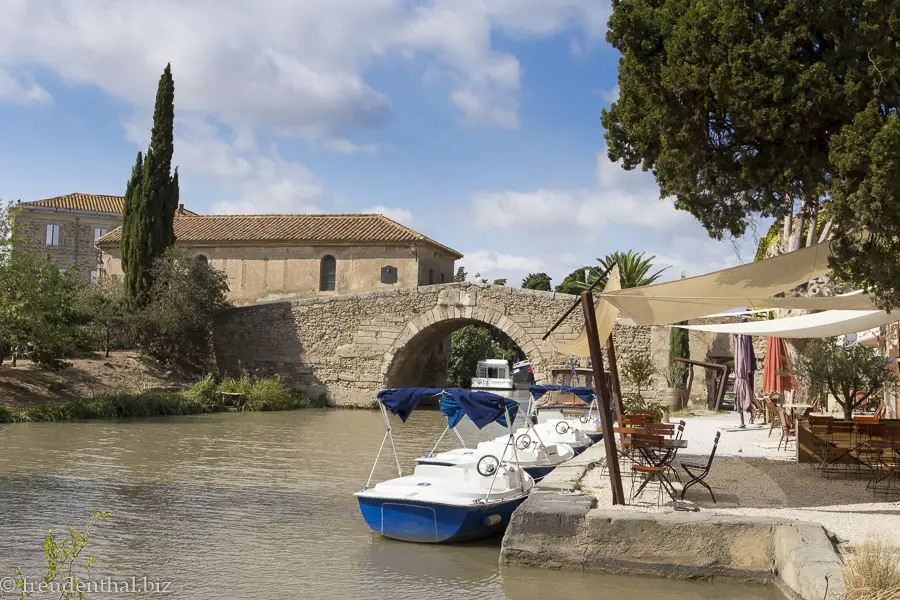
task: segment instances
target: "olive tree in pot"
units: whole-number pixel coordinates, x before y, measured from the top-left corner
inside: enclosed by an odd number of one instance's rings
[[[877,353],[875,349],[859,345],[846,347],[837,345],[834,338],[811,340],[800,354],[796,369],[798,374],[805,379],[814,391],[828,391],[841,406],[846,420],[852,420],[853,411],[867,402],[871,397],[889,387],[897,385],[896,377],[889,369],[887,359]]]
[[[685,404],[684,391],[688,368],[686,364],[675,359],[680,358],[690,358],[689,334],[687,330],[672,326],[669,333],[669,347],[668,366],[664,373],[668,386],[663,396],[663,406],[672,409],[680,409]]]
[[[660,422],[663,416],[663,412],[659,404],[644,398],[644,391],[650,389],[653,384],[654,378],[657,373],[649,357],[642,355],[630,356],[622,362],[620,370],[623,378],[635,391],[622,398],[626,415],[638,410],[653,410],[655,414],[654,422]]]

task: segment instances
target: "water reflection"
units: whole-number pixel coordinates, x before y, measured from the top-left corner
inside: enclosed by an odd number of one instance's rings
[[[463,598],[532,600],[546,596],[639,592],[650,598],[663,593],[674,599],[723,597],[721,586],[614,578],[600,575],[498,567],[499,541],[463,546],[426,546],[389,541],[371,533],[362,521],[352,492],[364,485],[384,430],[379,412],[333,410],[266,414],[226,414],[129,422],[93,422],[62,424],[25,424],[0,426],[0,559],[36,574],[44,561],[41,549],[45,529],[82,524],[93,508],[117,511],[112,520],[104,523],[89,549],[98,558],[96,576],[143,577],[173,582],[171,597],[201,600],[227,598],[279,599],[284,598]],[[428,450],[446,426],[438,411],[418,411],[404,425],[396,421],[395,439],[403,470],[411,469],[415,458]],[[495,424],[481,431],[464,422],[460,432],[469,443],[503,434],[504,430]],[[728,587],[726,596],[737,599],[773,599],[775,593],[761,588]],[[397,475],[389,455],[375,472],[378,479]],[[456,443],[445,435],[446,448]]]

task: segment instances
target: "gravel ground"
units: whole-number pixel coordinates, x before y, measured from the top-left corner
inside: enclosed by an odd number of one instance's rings
[[[688,490],[683,508],[713,511],[720,514],[759,515],[818,522],[845,542],[856,545],[872,535],[882,536],[900,547],[900,502],[897,496],[889,497],[889,501],[866,490],[866,480],[833,476],[825,479],[812,465],[800,465],[794,462],[795,447],[792,442],[787,452],[774,449],[781,435],[776,431],[768,438],[768,427],[733,431],[738,422],[736,415],[687,418],[684,437],[689,441],[690,454],[679,454],[675,462],[696,462],[705,464],[716,430],[723,432],[712,469],[706,480],[716,494],[717,504],[712,503],[709,493],[698,484]],[[599,506],[611,507],[612,501],[608,475],[595,467],[586,473],[582,481],[583,491],[596,495]],[[622,508],[652,511],[671,511],[675,508],[670,501],[661,508],[657,508],[658,486],[651,483],[634,505]],[[626,497],[630,498],[632,485],[630,464],[622,466],[623,484]],[[679,468],[683,480],[687,481],[683,471]],[[680,484],[675,480],[676,487],[680,493]]]

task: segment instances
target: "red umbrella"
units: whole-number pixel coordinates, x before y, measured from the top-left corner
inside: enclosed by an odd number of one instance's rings
[[[767,347],[764,365],[763,392],[777,392],[781,393],[787,390],[794,390],[797,386],[792,372],[785,342],[783,338],[768,337],[767,342]]]

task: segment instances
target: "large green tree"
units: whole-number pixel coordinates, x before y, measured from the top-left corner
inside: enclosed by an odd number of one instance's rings
[[[148,294],[153,282],[152,275],[152,264],[175,242],[174,217],[179,201],[179,188],[177,167],[172,174],[172,159],[174,148],[174,84],[170,65],[167,65],[159,81],[154,112],[154,122],[149,146],[145,155],[138,153],[126,191],[122,230],[121,256],[126,289],[132,301],[139,305],[144,305],[149,301]]]
[[[542,272],[540,273],[530,273],[524,278],[521,287],[525,289],[529,289],[547,291],[552,291],[551,280],[550,276]]]
[[[900,140],[897,110],[900,99],[900,4],[854,0],[843,2],[808,2],[800,0],[659,0],[652,2],[614,0],[607,39],[621,54],[618,78],[620,97],[602,116],[610,158],[630,170],[639,167],[654,173],[663,198],[674,198],[676,207],[691,212],[715,238],[743,234],[754,216],[776,217],[782,224],[784,252],[834,236],[836,270],[852,284],[875,286],[875,299],[884,307],[900,302],[900,201],[897,183]],[[828,220],[818,228],[818,214],[824,209]]]
[[[584,290],[585,274],[586,267],[582,267],[573,271],[566,276],[560,285],[556,286],[555,291],[559,293],[573,294],[578,295]]]

